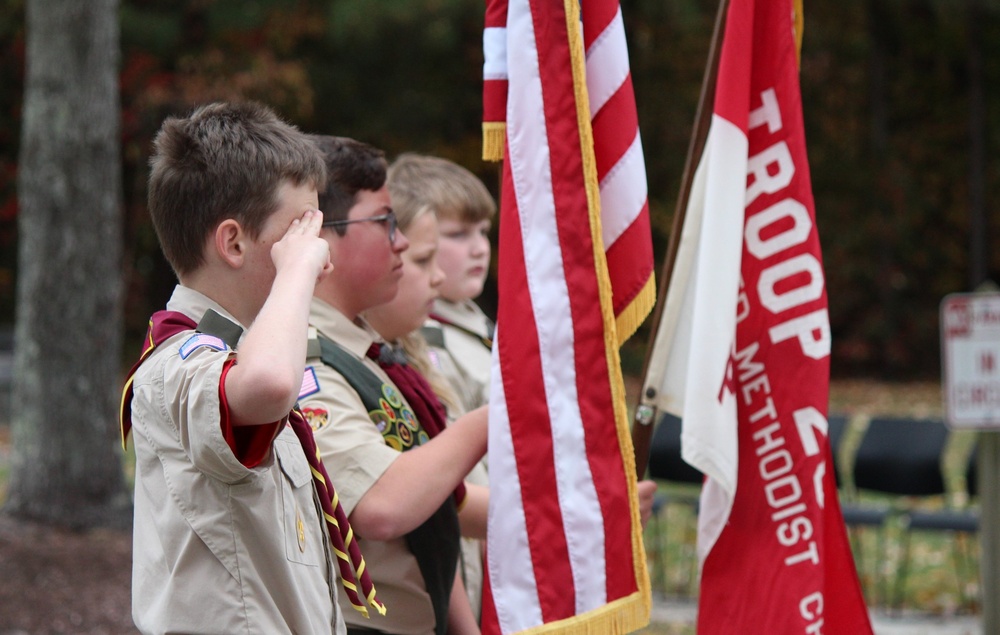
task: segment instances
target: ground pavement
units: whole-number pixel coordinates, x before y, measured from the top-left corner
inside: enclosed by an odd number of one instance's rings
[[[981,625],[981,617],[974,615],[942,616],[927,616],[905,612],[900,615],[887,613],[884,609],[872,609],[871,616],[875,635],[984,635]],[[697,608],[694,600],[666,598],[654,592],[651,622],[656,623],[694,626],[696,622]]]

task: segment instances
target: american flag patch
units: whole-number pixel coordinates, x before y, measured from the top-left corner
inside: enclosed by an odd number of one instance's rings
[[[201,347],[208,347],[218,351],[223,351],[228,350],[227,344],[221,339],[212,335],[201,333],[196,333],[181,345],[179,352],[181,358],[186,359],[192,352]]]
[[[300,400],[319,391],[319,386],[315,371],[312,366],[307,366],[304,372],[303,379],[299,395]]]

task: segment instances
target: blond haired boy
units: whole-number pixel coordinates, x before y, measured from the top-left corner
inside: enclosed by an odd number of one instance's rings
[[[467,169],[446,159],[406,152],[394,160],[388,170],[388,187],[393,206],[403,215],[415,216],[430,211],[437,216],[439,233],[437,264],[445,276],[438,287],[440,295],[434,302],[430,319],[422,330],[434,368],[448,381],[449,386],[460,402],[459,409],[448,412],[452,418],[488,403],[493,323],[473,300],[481,294],[489,270],[491,249],[489,233],[496,210],[496,204],[484,184]],[[483,581],[483,541],[475,538],[462,538],[462,567],[463,581],[475,618],[480,619]],[[466,475],[466,482],[475,486],[489,487],[485,458]]]
[[[481,180],[465,168],[447,159],[412,153],[399,155],[389,168],[389,190],[394,206],[402,208],[430,208],[436,214],[439,224],[438,265],[445,274],[440,287],[440,298],[435,302],[431,315],[433,322],[424,333],[435,352],[441,373],[446,374],[467,412],[488,402],[493,322],[474,301],[481,293],[490,268],[491,247],[489,235],[497,208],[494,200]]]

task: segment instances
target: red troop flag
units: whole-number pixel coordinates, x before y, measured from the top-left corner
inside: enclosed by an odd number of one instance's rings
[[[730,0],[716,81],[713,114],[703,153],[693,180],[676,259],[645,379],[644,402],[683,418],[682,453],[686,461],[707,475],[700,508],[698,547],[701,569],[699,634],[738,633],[872,633],[840,511],[827,432],[830,336],[826,294],[805,143],[791,0]]]
[[[636,482],[617,346],[647,314],[655,300],[644,166],[618,0],[573,0],[508,0],[487,6],[484,125],[487,147],[498,142],[504,156],[499,229],[499,299],[490,396],[490,503],[483,633],[628,633],[646,625],[651,599],[636,498]]]

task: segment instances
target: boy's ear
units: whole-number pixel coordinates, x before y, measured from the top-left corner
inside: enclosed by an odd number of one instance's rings
[[[248,236],[240,224],[235,219],[226,219],[217,226],[214,235],[213,246],[217,254],[225,263],[234,268],[240,268],[243,264],[247,252],[248,242]]]

